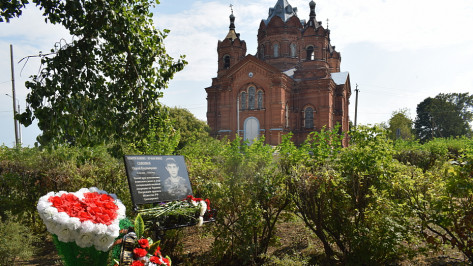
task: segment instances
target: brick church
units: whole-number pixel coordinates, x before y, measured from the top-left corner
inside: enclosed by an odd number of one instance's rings
[[[206,89],[208,102],[207,121],[211,129],[211,135],[218,138],[226,137],[233,139],[238,133],[243,139],[251,141],[264,135],[267,144],[276,145],[280,143],[283,135],[292,132],[293,136],[292,140],[297,144],[302,143],[310,132],[324,128],[332,128],[339,123],[343,132],[349,130],[349,98],[351,94],[350,78],[348,72],[340,72],[341,56],[330,43],[330,30],[323,27],[321,22],[316,20],[315,1],[309,2],[310,12],[308,22],[297,17],[297,8],[291,6],[287,0],[278,0],[274,8],[270,8],[268,18],[261,21],[258,32],[258,46],[256,55],[247,54],[246,43],[236,31],[235,16],[231,13],[229,31],[224,40],[217,42],[218,66],[217,77],[212,79],[212,85]]]

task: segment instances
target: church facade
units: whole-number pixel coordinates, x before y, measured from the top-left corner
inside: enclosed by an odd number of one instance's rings
[[[292,140],[297,144],[302,143],[310,132],[319,131],[323,128],[331,129],[339,124],[341,133],[349,130],[349,98],[351,94],[350,78],[348,72],[340,72],[341,55],[330,42],[330,30],[325,28],[316,19],[315,2],[310,2],[309,21],[300,20],[297,15],[297,8],[291,6],[287,0],[278,0],[274,8],[270,8],[268,18],[261,21],[258,32],[258,46],[256,55],[247,54],[246,42],[236,33],[234,12],[230,16],[230,29],[224,40],[217,42],[218,66],[217,77],[213,78],[211,86],[207,88],[207,122],[211,129],[211,135],[218,138],[226,137],[233,139],[238,133],[243,139],[251,141],[264,135],[267,144],[276,145],[280,143],[283,135],[292,132],[293,136]]]

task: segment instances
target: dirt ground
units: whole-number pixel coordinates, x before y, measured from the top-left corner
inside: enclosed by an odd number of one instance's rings
[[[321,243],[318,243],[312,235],[301,223],[289,222],[285,223],[281,223],[278,227],[277,235],[281,242],[275,247],[271,247],[269,251],[270,263],[267,265],[281,265],[282,258],[292,257],[303,258],[311,258],[306,264],[311,265],[324,265],[323,260],[319,259],[323,256],[323,249]],[[174,257],[170,254],[173,259],[173,265],[215,265],[215,262],[209,261],[211,257],[209,253],[213,241],[211,236],[201,237],[202,230],[206,230],[205,228],[192,227],[183,229],[183,240],[176,249],[178,252],[178,257]],[[461,253],[444,247],[443,249],[435,253],[431,253],[427,255],[419,255],[408,261],[404,261],[399,264],[400,266],[421,265],[444,266],[442,265],[469,265],[464,261],[466,260]],[[53,266],[62,264],[50,237],[47,237],[40,245],[38,252],[32,259],[15,262],[15,265],[49,265]],[[163,252],[165,255],[169,253]]]

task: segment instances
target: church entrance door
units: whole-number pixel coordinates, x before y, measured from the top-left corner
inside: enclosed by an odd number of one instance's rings
[[[250,144],[254,142],[255,139],[258,139],[259,135],[259,132],[260,128],[258,119],[254,117],[250,117],[246,119],[244,123],[244,140],[248,140]]]

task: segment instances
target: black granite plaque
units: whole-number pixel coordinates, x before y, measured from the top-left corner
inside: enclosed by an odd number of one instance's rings
[[[125,164],[131,196],[134,206],[138,205],[186,199],[187,195],[192,195],[192,190],[183,156],[166,156],[144,155],[124,155]]]

